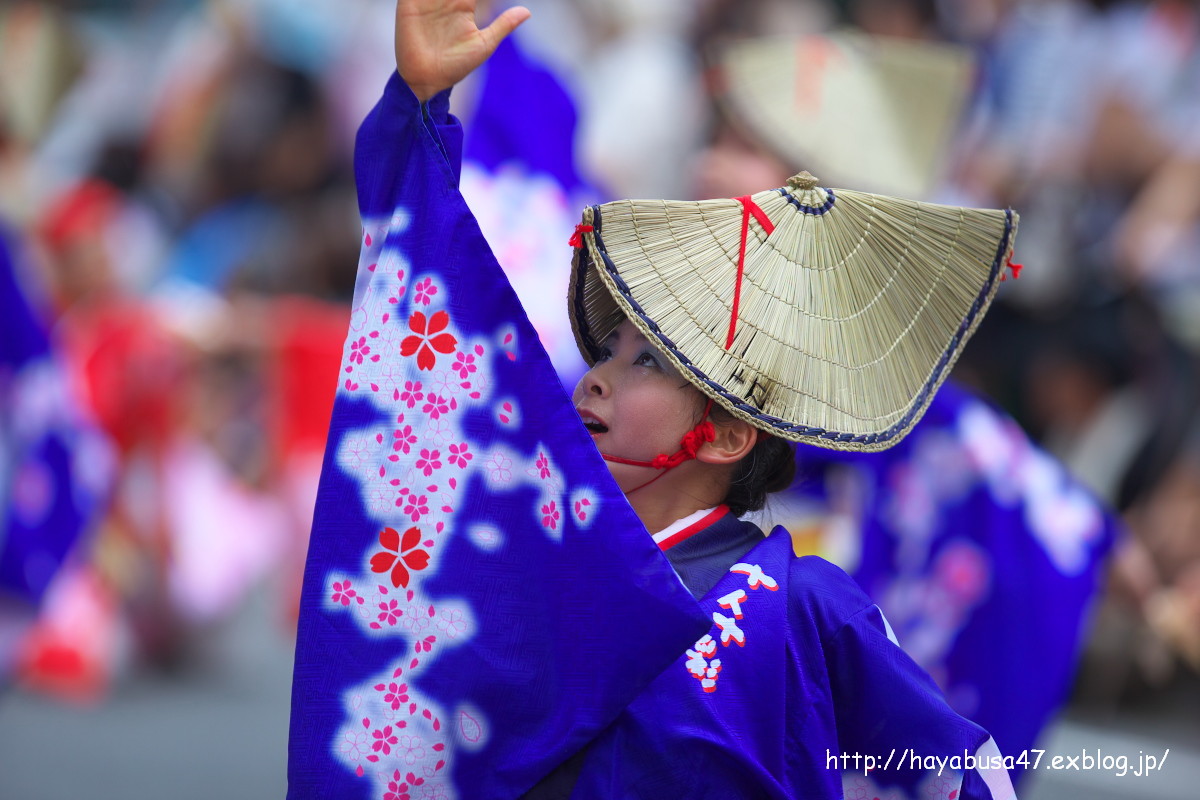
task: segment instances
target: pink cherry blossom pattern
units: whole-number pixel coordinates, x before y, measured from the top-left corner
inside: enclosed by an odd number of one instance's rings
[[[457,401],[452,398],[448,399],[440,395],[431,393],[427,395],[427,402],[422,406],[422,411],[427,414],[431,420],[436,420],[452,411],[457,409]]]
[[[436,626],[445,633],[447,637],[453,640],[466,631],[467,625],[466,617],[461,609],[454,608],[443,610],[440,614],[440,618]]]
[[[373,762],[378,761],[380,752],[384,755],[389,755],[393,746],[397,745],[398,741],[398,737],[394,734],[392,726],[388,725],[380,729],[376,729],[372,733],[373,740],[371,746],[373,753],[367,756],[368,760]]]
[[[485,464],[490,479],[496,482],[507,483],[512,480],[512,461],[501,453],[495,452]]]
[[[439,293],[431,278],[426,278],[416,284],[414,288],[415,294],[414,302],[427,307],[432,301],[432,297]]]
[[[349,606],[352,602],[356,602],[361,605],[365,602],[364,598],[358,595],[356,591],[352,588],[350,579],[343,581],[335,581],[333,584],[333,593],[332,598],[333,602],[338,603],[344,606]]]
[[[469,452],[469,444],[465,442],[461,444],[450,444],[448,460],[452,466],[457,466],[461,469],[466,469],[468,462],[473,459],[473,454]]]
[[[421,796],[421,800],[450,800],[450,796],[447,793],[447,789],[441,784],[432,784],[425,787]]]
[[[378,629],[384,624],[394,627],[402,613],[399,606],[397,599],[383,599],[378,605],[379,611],[377,615],[377,621],[371,624],[372,628]]]
[[[427,477],[431,476],[434,472],[442,467],[441,454],[438,449],[420,449],[420,455],[416,462],[416,468],[422,471],[423,475]]]
[[[396,452],[410,453],[411,448],[417,441],[417,437],[410,425],[406,424],[393,431],[393,450]]]
[[[398,749],[398,755],[407,765],[411,766],[416,764],[425,757],[425,749],[423,740],[417,736],[404,736],[400,738]]]
[[[588,509],[591,505],[591,501],[585,497],[575,502],[574,507],[575,513],[580,521],[586,521],[588,517]]]
[[[561,515],[556,506],[556,502],[552,500],[547,504],[542,505],[541,509],[543,526],[551,530],[555,530]]]
[[[367,343],[367,336],[361,336],[350,343],[350,361],[361,364],[368,356],[373,361],[379,361],[379,354],[371,356],[371,345]],[[379,331],[371,331],[371,337],[375,338],[379,336]]]
[[[421,518],[429,513],[428,499],[426,495],[418,495],[414,492],[410,492],[402,495],[396,500],[396,505],[402,508],[403,513],[407,515],[412,522],[419,522]]]
[[[418,381],[410,381],[404,382],[404,388],[400,395],[399,399],[406,404],[409,409],[413,408],[420,402],[424,400],[424,394],[422,390],[422,383]]]
[[[404,629],[410,632],[415,636],[419,638],[422,633],[430,627],[431,623],[428,615],[423,608],[413,603],[405,608],[405,615],[402,622]]]
[[[454,372],[453,366],[448,370],[442,370],[434,373],[431,379],[431,389],[444,397],[449,397],[458,393],[461,389],[461,385]]]
[[[456,354],[456,361],[452,368],[457,372],[460,379],[467,379],[469,375],[477,371],[477,367],[475,364],[475,355],[468,353],[460,352]]]
[[[383,702],[388,705],[393,711],[397,711],[403,704],[409,702],[408,688],[406,683],[397,683],[394,681],[384,684],[384,683],[377,684],[374,688],[383,695]]]
[[[395,770],[393,778],[388,781],[387,790],[383,796],[383,800],[411,800],[411,796],[409,792],[409,785],[401,780],[399,771]]]

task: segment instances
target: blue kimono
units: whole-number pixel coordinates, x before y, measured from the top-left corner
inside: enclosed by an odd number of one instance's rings
[[[574,798],[657,798],[686,786],[688,798],[801,797],[881,796],[888,790],[907,789],[907,796],[1005,797],[1007,782],[1002,769],[925,771],[926,755],[969,754],[997,769],[1002,763],[986,732],[950,711],[933,682],[896,646],[881,612],[843,571],[819,557],[795,558],[789,533],[778,527],[765,539],[756,527],[719,507],[694,524],[686,539],[666,549],[666,555],[713,621],[712,629],[667,670],[588,748]],[[708,577],[720,570],[719,579],[710,585]]]
[[[891,639],[882,614],[842,571],[819,558],[796,558],[783,528],[767,537],[718,506],[650,538],[614,484],[456,189],[461,134],[442,94],[423,107],[396,76],[360,131],[356,163],[364,230],[363,253],[305,575],[293,694],[289,798],[510,798],[534,791],[578,798],[653,797],[668,791],[690,797],[1010,797],[1004,766],[987,733],[950,710],[931,681]]]

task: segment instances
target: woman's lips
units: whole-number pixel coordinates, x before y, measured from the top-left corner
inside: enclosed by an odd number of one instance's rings
[[[590,411],[585,409],[576,409],[584,426],[594,438],[599,435],[608,432],[608,427],[606,423],[602,418]]]

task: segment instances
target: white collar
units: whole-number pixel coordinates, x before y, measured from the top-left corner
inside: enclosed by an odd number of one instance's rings
[[[676,521],[666,528],[652,535],[653,540],[657,544],[661,544],[672,536],[699,521],[715,511],[717,506],[699,510],[687,516]]]

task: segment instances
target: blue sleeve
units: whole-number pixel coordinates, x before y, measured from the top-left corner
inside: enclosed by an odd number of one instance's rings
[[[379,101],[366,117],[357,134],[354,161],[360,214],[363,218],[390,216],[401,193],[401,179],[414,159],[430,158],[436,160],[448,186],[457,189],[461,170],[463,130],[458,119],[449,113],[450,90],[443,91],[422,105],[397,73],[393,72]]]
[[[987,732],[951,709],[931,677],[889,637],[887,623],[877,606],[871,605],[848,619],[826,645],[825,652],[836,714],[839,743],[843,753],[873,754],[878,760],[869,777],[882,790],[898,785],[911,792],[933,780],[941,781],[962,800],[998,798],[1012,794],[1006,769],[993,761],[1000,756]],[[981,757],[997,768],[974,769]]]
[[[989,733],[952,710],[932,678],[895,643],[882,612],[846,573],[823,559],[809,555],[792,561],[790,598],[796,614],[811,619],[819,632],[823,665],[817,667],[828,677],[837,741],[845,796],[953,797],[963,800],[1011,798],[1011,784]],[[986,770],[974,769],[981,756],[987,759]]]
[[[456,186],[461,176],[464,134],[460,121],[449,112],[449,100],[451,90],[447,89],[431,98],[424,107],[426,123],[432,125],[441,151],[454,174]]]

